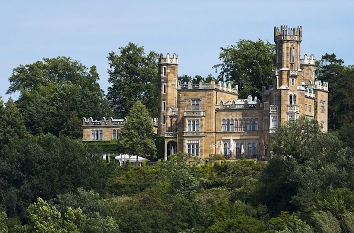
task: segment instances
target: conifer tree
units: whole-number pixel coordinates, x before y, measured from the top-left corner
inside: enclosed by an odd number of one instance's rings
[[[130,110],[128,114],[126,122],[124,126],[121,131],[122,144],[127,154],[143,156],[152,159],[156,157],[156,147],[154,141],[154,137],[153,126],[151,118],[148,111],[144,105],[140,101],[136,101],[132,108]]]

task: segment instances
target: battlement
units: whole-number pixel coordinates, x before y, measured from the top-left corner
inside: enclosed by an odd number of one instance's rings
[[[104,117],[100,120],[94,120],[92,117],[86,118],[84,116],[83,121],[83,126],[123,126],[125,122],[125,119],[115,119],[111,117],[112,118],[107,119]]]
[[[314,89],[326,91],[328,91],[328,82],[323,82],[320,80],[316,80],[315,82]]]
[[[231,101],[226,102],[222,101],[221,102],[218,109],[253,109],[262,107],[260,102],[255,95],[255,97],[252,97],[250,94],[247,99],[239,99]]]
[[[315,98],[315,96],[314,89],[312,88],[306,88],[305,91],[305,97],[314,98]]]
[[[300,64],[303,65],[309,65],[314,66],[315,64],[316,59],[315,58],[314,54],[312,54],[309,56],[308,57],[306,53],[304,56],[304,58],[300,59]]]
[[[230,82],[219,82],[217,85],[214,80],[209,83],[201,82],[198,83],[200,84],[193,84],[192,82],[184,83],[178,82],[177,90],[189,90],[187,89],[193,90],[191,89],[197,90],[197,89],[201,90],[212,89],[216,89],[227,92],[238,94],[238,85],[236,85],[233,89]]]
[[[302,26],[298,26],[297,28],[291,28],[286,25],[281,25],[279,29],[279,27],[274,27],[274,41],[276,42],[280,40],[301,41],[302,41]]]
[[[167,53],[166,57],[161,53],[158,59],[158,63],[161,64],[176,64],[177,66],[178,62],[178,55],[174,53],[171,57],[169,53]]]

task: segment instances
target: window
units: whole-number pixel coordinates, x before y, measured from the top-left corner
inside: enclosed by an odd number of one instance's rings
[[[192,110],[199,110],[200,108],[200,99],[192,99]]]
[[[222,131],[226,131],[226,121],[224,118],[222,121]]]
[[[163,124],[166,124],[166,116],[164,114],[163,119]]]
[[[290,94],[289,97],[289,104],[292,105],[296,105],[296,101],[297,103],[296,98],[296,94]]]
[[[320,112],[323,113],[325,112],[325,101],[320,101]]]
[[[188,141],[187,144],[187,150],[188,154],[194,155],[195,156],[199,156],[199,141]]]
[[[223,149],[225,150],[223,152],[225,157],[227,157],[231,155],[230,147],[230,143],[228,142],[224,142]]]
[[[294,63],[295,61],[295,51],[294,47],[291,47],[290,50],[290,63]]]
[[[257,144],[256,143],[252,143],[251,155],[254,156],[257,154]]]
[[[166,90],[167,92],[166,87],[166,83],[164,83],[163,86],[163,94],[166,94]]]
[[[165,66],[162,67],[162,72],[163,76],[166,76],[167,74],[167,67]]]
[[[308,110],[311,114],[312,109],[311,105],[308,105]]]
[[[247,119],[249,120],[246,120],[246,131],[251,131],[252,127],[251,129],[251,120]]]
[[[295,79],[293,78],[291,78],[291,85],[294,86],[295,84]]]
[[[236,143],[236,156],[237,158],[240,154],[241,156],[241,153],[242,143],[238,143],[240,142]]]
[[[166,101],[162,101],[162,110],[165,111],[166,111]]]
[[[114,140],[118,139],[117,134],[118,136],[118,130],[114,129],[113,128],[112,136],[112,140]]]
[[[277,116],[272,116],[272,120],[271,127],[272,129],[277,128]]]
[[[101,130],[91,130],[91,139],[94,140],[103,140],[103,131]]]
[[[248,148],[248,152],[247,150],[248,154],[248,155],[252,155],[252,151],[253,153],[252,148],[252,143],[249,143],[247,144]]]
[[[235,123],[234,119],[223,119],[222,122],[222,131],[227,132],[231,132],[235,131]],[[237,120],[236,121],[237,123]]]
[[[235,120],[235,127],[236,131],[239,131],[238,122],[238,120]]]
[[[258,119],[254,120],[254,130],[257,131],[258,131],[258,120],[256,120]]]
[[[290,121],[294,121],[295,119],[295,114],[289,114],[288,119]]]
[[[199,119],[197,120],[188,120],[188,131],[191,132],[196,131],[200,131]]]

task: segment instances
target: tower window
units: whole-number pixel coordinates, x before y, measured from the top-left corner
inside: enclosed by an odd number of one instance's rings
[[[166,76],[167,74],[167,67],[165,66],[162,67],[162,72],[163,76]]]
[[[295,61],[295,51],[294,47],[291,47],[290,50],[290,63],[294,63]]]
[[[163,111],[166,111],[166,101],[162,101],[162,107]]]
[[[289,97],[289,104],[292,105],[296,105],[296,95],[294,94],[290,94]]]
[[[164,83],[163,86],[162,90],[163,88],[163,94],[166,94],[167,88],[166,87],[166,83]]]

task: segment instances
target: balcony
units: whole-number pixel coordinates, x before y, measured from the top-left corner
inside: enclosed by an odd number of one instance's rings
[[[290,70],[290,76],[297,76],[298,75],[298,71],[296,70]]]
[[[269,110],[270,113],[277,113],[277,105],[270,105]]]
[[[176,137],[176,132],[165,132],[165,137],[169,138],[173,138]]]
[[[293,113],[298,113],[299,111],[298,106],[296,105],[288,105],[288,112]]]
[[[183,134],[183,136],[192,137],[197,137],[204,136],[204,133],[199,131],[184,131]]]
[[[205,111],[198,111],[188,110],[184,112],[184,117],[205,117]]]

